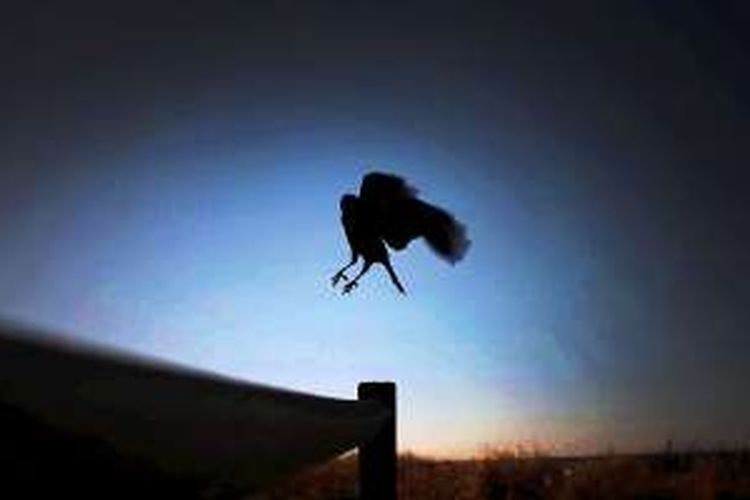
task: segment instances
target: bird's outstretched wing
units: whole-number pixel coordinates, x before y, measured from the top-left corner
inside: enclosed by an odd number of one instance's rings
[[[384,241],[394,250],[402,250],[414,239],[424,237],[429,245],[439,256],[453,264],[463,258],[470,243],[466,236],[466,228],[447,211],[417,199],[418,191],[402,178],[391,174],[372,172],[364,176],[360,189],[360,200],[364,203]]]

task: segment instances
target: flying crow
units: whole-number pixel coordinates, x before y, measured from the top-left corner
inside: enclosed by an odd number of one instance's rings
[[[359,195],[346,194],[340,199],[341,219],[351,251],[351,260],[331,278],[334,287],[341,281],[347,281],[342,291],[345,295],[357,286],[358,281],[374,263],[381,263],[387,271],[393,284],[402,293],[406,293],[390,262],[388,249],[403,250],[412,240],[423,237],[438,256],[452,264],[462,259],[471,243],[467,238],[465,227],[449,213],[442,209],[417,199],[417,191],[402,178],[391,174],[373,172],[365,175],[360,186]],[[356,263],[360,255],[364,262],[361,271],[350,282],[345,272]]]

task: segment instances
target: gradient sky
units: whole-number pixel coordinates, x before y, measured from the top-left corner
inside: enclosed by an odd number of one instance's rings
[[[531,440],[568,450],[641,449],[661,446],[669,437],[679,445],[749,442],[750,410],[746,381],[750,375],[750,69],[747,3],[642,2],[505,3],[495,2],[176,2],[77,3],[9,8],[0,17],[1,93],[0,98],[0,317],[254,381],[339,397],[352,397],[358,380],[389,379],[400,384],[400,447],[422,453],[466,454],[503,443]],[[351,296],[341,297],[328,280],[349,255],[337,214],[340,194],[355,190],[369,166],[403,175],[421,190],[423,198],[450,209],[467,224],[473,244],[466,259],[454,268],[435,258],[420,241],[392,258],[410,295],[398,296],[380,267],[370,272]]]

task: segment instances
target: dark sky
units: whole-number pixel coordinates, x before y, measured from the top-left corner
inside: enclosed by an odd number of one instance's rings
[[[597,420],[596,432],[575,437],[641,444],[675,435],[684,441],[743,440],[750,438],[750,402],[744,386],[750,375],[750,52],[750,5],[739,0],[722,2],[220,2],[32,3],[1,7],[0,54],[2,60],[0,142],[0,315],[74,329],[106,326],[65,316],[105,266],[151,258],[146,250],[119,261],[114,247],[130,251],[128,235],[140,234],[138,211],[174,188],[156,204],[161,222],[174,223],[185,210],[211,212],[221,198],[240,208],[242,195],[220,187],[247,182],[247,196],[273,208],[277,187],[287,185],[289,221],[307,193],[353,188],[368,162],[411,176],[461,209],[475,241],[477,289],[446,277],[441,287],[462,290],[456,323],[476,313],[477,334],[466,334],[477,345],[509,345],[508,330],[546,331],[556,352],[575,361],[561,421]],[[520,342],[525,361],[547,365],[551,358]],[[315,257],[335,261],[341,240],[335,239]],[[190,204],[201,188],[217,190],[205,205]],[[217,225],[197,240],[220,238],[233,228]],[[336,230],[336,198],[331,196],[331,211],[319,215]],[[507,305],[508,324],[483,311]],[[557,372],[542,370],[541,387],[550,382]],[[288,167],[286,154],[297,163],[330,167]],[[486,363],[499,368],[505,358],[500,354]],[[65,260],[80,250],[86,263]],[[231,166],[212,169],[204,165],[219,161]]]

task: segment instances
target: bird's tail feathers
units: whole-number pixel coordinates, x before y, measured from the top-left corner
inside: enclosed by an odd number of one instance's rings
[[[419,211],[423,229],[423,235],[431,249],[439,256],[453,265],[465,256],[471,243],[467,236],[465,226],[458,221],[449,213],[439,208],[419,200]]]

